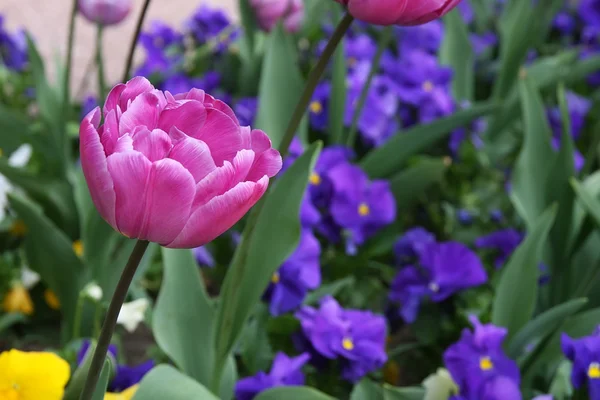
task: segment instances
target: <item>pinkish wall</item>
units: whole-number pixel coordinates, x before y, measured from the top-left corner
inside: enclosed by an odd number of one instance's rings
[[[23,27],[31,32],[47,62],[49,72],[54,73],[53,63],[59,53],[62,58],[65,52],[71,0],[0,0],[0,13],[5,15],[7,24],[12,28]],[[144,0],[134,0],[134,10],[125,22],[115,27],[107,28],[105,35],[105,46],[104,50],[107,78],[109,82],[117,81],[122,73],[128,48],[137,18]],[[77,33],[74,55],[74,70],[72,80],[73,91],[82,94],[93,89],[95,82],[95,75],[89,79],[85,78],[86,67],[93,60],[95,27],[79,16],[76,27]],[[150,6],[147,21],[159,19],[178,26],[202,3],[224,8],[234,16],[237,0],[153,0]]]

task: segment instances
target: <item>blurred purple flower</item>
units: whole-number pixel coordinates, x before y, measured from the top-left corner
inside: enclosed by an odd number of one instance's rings
[[[238,381],[235,388],[236,400],[252,400],[260,393],[271,388],[283,386],[302,386],[304,383],[304,375],[301,370],[304,365],[310,358],[310,354],[304,353],[296,357],[289,357],[285,354],[280,352],[276,355],[269,373],[260,372],[254,376],[244,378]]]
[[[576,94],[572,92],[567,92],[566,97],[568,113],[570,120],[573,139],[576,140],[581,136],[581,132],[585,124],[585,120],[591,108],[591,101],[585,97]],[[555,107],[547,110],[547,116],[555,138],[560,138],[562,134],[563,126],[562,116],[559,107]]]
[[[395,277],[390,290],[389,299],[400,306],[399,313],[406,322],[411,323],[416,320],[421,303],[426,297],[435,302],[444,301],[452,295],[462,290],[484,284],[489,279],[478,256],[462,243],[455,242],[435,243],[426,244],[419,252],[419,266],[410,265],[401,269]]]
[[[99,105],[97,100],[95,96],[91,95],[87,95],[83,100],[81,106],[81,111],[80,118],[82,119],[88,114],[95,108]]]
[[[135,75],[149,77],[154,74],[165,74],[173,72],[183,60],[183,35],[161,21],[153,21],[148,31],[145,31],[140,34],[139,42],[146,52],[146,58],[143,64],[136,70]]]
[[[399,55],[407,54],[415,50],[425,51],[432,54],[437,54],[441,45],[444,33],[444,26],[441,20],[434,20],[426,24],[408,27],[395,27],[397,34]]]
[[[203,77],[195,78],[190,77],[183,73],[176,73],[166,78],[160,86],[160,89],[164,91],[168,91],[174,95],[187,92],[194,88],[201,89],[207,92],[215,92],[220,82],[220,75],[216,72],[208,72]]]
[[[579,18],[586,24],[592,26],[600,26],[600,3],[596,0],[579,0],[578,12]]]
[[[512,228],[505,229],[502,229],[476,239],[475,244],[477,248],[496,250],[498,255],[494,263],[495,267],[498,268],[502,267],[506,261],[520,244],[523,239],[523,234]]]
[[[345,56],[350,68],[354,67],[359,61],[372,61],[377,51],[377,44],[372,37],[361,32],[360,34],[348,35],[345,41]]]
[[[323,131],[327,129],[329,115],[328,111],[329,107],[329,99],[331,88],[331,84],[328,82],[322,82],[317,85],[310,104],[309,105],[309,116],[311,125],[314,129]]]
[[[4,27],[4,16],[0,14],[0,64],[4,65],[11,70],[20,71],[24,69],[28,61],[28,51],[25,31],[20,30],[12,34]]]
[[[246,98],[241,98],[236,101],[233,109],[239,121],[241,126],[250,126],[254,125],[255,118],[257,113],[258,105],[258,99],[255,97],[248,97]],[[291,153],[291,147],[290,150]]]
[[[201,247],[194,248],[193,251],[194,256],[199,266],[213,268],[216,264],[213,256],[205,246],[199,246]]]
[[[194,13],[191,18],[186,22],[187,29],[191,32],[198,45],[202,45],[213,39],[217,39],[216,51],[221,52],[228,48],[231,43],[239,36],[239,29],[235,28],[225,11],[220,8],[213,8],[203,3]]]
[[[269,308],[271,315],[277,316],[292,311],[301,305],[308,291],[318,288],[321,282],[320,259],[320,244],[309,229],[303,229],[300,241],[297,248],[292,254],[273,275],[269,286],[265,294],[265,299],[270,303]]]
[[[420,255],[422,251],[426,248],[428,244],[437,242],[434,235],[422,227],[416,227],[405,232],[403,236],[394,244],[394,254],[399,265],[404,265],[416,261]]]
[[[587,384],[590,400],[600,400],[600,326],[591,335],[578,339],[574,339],[563,333],[561,337],[561,344],[562,350],[565,355],[573,364],[571,375],[571,381],[574,387],[578,389],[581,388]]]
[[[459,341],[448,348],[444,354],[444,361],[453,379],[459,387],[460,396],[456,398],[467,400],[522,400],[519,388],[520,382],[520,374],[517,364],[506,356],[503,350],[502,345],[507,333],[505,328],[495,326],[491,324],[482,325],[476,317],[470,316],[470,321],[475,329],[464,329]]]
[[[335,299],[329,295],[321,300],[319,310],[305,305],[295,314],[301,324],[303,336],[307,350],[323,358],[333,360],[338,359],[342,367],[342,378],[351,382],[356,382],[368,373],[381,367],[388,359],[385,351],[386,329],[385,319],[368,311],[342,309]]]

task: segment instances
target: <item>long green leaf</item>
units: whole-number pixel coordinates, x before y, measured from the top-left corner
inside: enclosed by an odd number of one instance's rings
[[[110,359],[106,359],[96,386],[96,388],[92,396],[92,400],[104,400],[107,389],[112,373],[113,368]]]
[[[461,101],[472,101],[474,96],[475,75],[474,70],[475,59],[469,35],[469,31],[467,26],[464,22],[458,9],[447,14],[444,18],[445,28],[445,32],[441,47],[439,56],[441,64],[451,66],[453,71],[452,90],[455,99]]]
[[[424,157],[416,164],[398,174],[390,179],[390,186],[396,200],[396,205],[398,210],[405,210],[420,198],[430,188],[438,184],[443,180],[447,167],[445,161],[441,159],[429,158]]]
[[[294,250],[300,240],[300,230],[299,213],[301,201],[307,185],[308,179],[321,149],[321,143],[316,143],[302,155],[276,183],[264,200],[264,204],[252,230],[247,237],[243,236],[241,243],[238,247],[222,288],[217,320],[215,375],[219,375],[225,360],[242,331],[243,327],[255,305],[259,301],[273,274],[277,269]]]
[[[591,191],[574,178],[571,179],[571,184],[577,196],[579,202],[583,207],[587,213],[591,216],[596,223],[599,229],[600,227],[600,201],[592,195]]]
[[[256,119],[256,126],[269,134],[275,148],[279,146],[303,88],[304,83],[298,68],[296,50],[290,44],[280,23],[271,34],[264,62],[260,83],[258,100],[259,107]]]
[[[212,367],[214,360],[214,348],[210,345],[214,339],[214,325],[215,309],[207,294],[199,269],[190,250],[178,250],[162,248],[162,252],[164,263],[164,277],[153,315],[152,325],[155,338],[159,346],[174,362],[182,371],[201,383],[208,385],[212,376]]]
[[[342,39],[333,57],[332,72],[331,93],[329,98],[328,121],[328,133],[331,138],[331,143],[341,144],[343,139],[344,123],[344,116],[346,107],[347,91],[347,84],[346,80],[347,72],[347,60],[345,54],[345,41]]]
[[[402,167],[408,158],[426,149],[445,137],[458,128],[468,125],[475,119],[491,113],[497,109],[493,104],[476,104],[471,107],[457,112],[449,117],[443,118],[426,125],[418,125],[412,128],[392,136],[388,142],[368,153],[361,162],[361,166],[371,178],[378,178],[387,177],[401,170]]]
[[[542,259],[543,249],[556,215],[556,207],[552,206],[541,215],[528,233],[526,238],[513,254],[503,271],[497,288],[492,308],[492,322],[496,325],[506,327],[508,331],[507,344],[513,336],[528,323],[533,315],[537,299],[539,270],[538,266]]]
[[[204,386],[176,370],[172,367],[167,365],[159,365],[150,371],[142,380],[139,388],[133,398],[133,400],[210,400],[220,400],[214,395]]]
[[[507,349],[508,356],[515,359],[526,352],[526,346],[531,343],[555,332],[563,323],[565,319],[570,317],[576,313],[588,302],[586,298],[572,300],[552,308],[546,311],[527,323],[513,338],[508,344]]]
[[[11,205],[25,224],[27,228],[27,234],[25,242],[25,249],[29,266],[40,275],[42,279],[56,294],[61,304],[61,309],[65,322],[62,327],[63,331],[63,338],[66,342],[70,338],[77,300],[83,284],[84,267],[79,259],[72,250],[72,242],[51,221],[47,219],[33,203],[22,197],[11,194],[10,199]]]
[[[276,387],[263,392],[256,396],[255,400],[283,400],[281,399],[290,400],[331,400],[335,399],[315,389],[307,387],[295,387],[291,386],[289,387]]]

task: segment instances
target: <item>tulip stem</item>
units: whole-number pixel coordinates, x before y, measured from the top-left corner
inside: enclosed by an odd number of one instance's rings
[[[340,22],[326,46],[317,63],[310,73],[305,88],[290,120],[288,127],[279,147],[279,150],[283,158],[287,153],[288,149],[311,100],[314,92],[328,64],[338,45],[350,26],[354,19],[348,12]]]
[[[123,75],[122,82],[126,82],[129,78],[129,77],[133,62],[133,59],[139,36],[141,32],[143,25],[151,0],[145,0],[141,13],[138,19],[135,32],[131,42],[126,64],[124,73]]]
[[[73,0],[69,23],[69,30],[67,42],[67,56],[66,56],[63,87],[63,94],[64,98],[63,111],[66,119],[66,117],[70,109],[70,84],[73,55],[73,49],[75,34],[75,23],[76,17],[78,10],[78,0]]]
[[[357,103],[349,133],[347,138],[346,145],[351,148],[353,148],[358,129],[358,124],[364,108],[373,79],[379,67],[383,53],[388,46],[391,40],[393,31],[391,26],[389,26],[384,28],[379,39],[378,48],[370,68],[370,71],[367,80],[362,89]]]
[[[106,88],[103,55],[103,25],[99,23],[97,28],[96,45],[96,59],[98,79],[98,93],[99,99],[105,99],[106,95],[105,92]]]
[[[110,303],[94,353],[86,380],[85,385],[79,400],[91,400],[97,384],[116,325],[119,313],[127,295],[129,287],[142,258],[149,244],[149,241],[138,240],[123,271]]]

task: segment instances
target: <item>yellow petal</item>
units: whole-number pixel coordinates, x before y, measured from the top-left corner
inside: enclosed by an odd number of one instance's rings
[[[70,368],[68,363],[54,353],[44,352],[22,352],[14,349],[0,354],[0,394],[6,393],[8,399],[15,395],[17,400],[62,400],[64,393],[64,389],[70,377]]]
[[[46,289],[44,293],[44,297],[46,302],[51,309],[58,310],[60,309],[60,302],[58,298],[55,294],[51,289]]]
[[[139,386],[140,385],[135,385],[131,387],[120,393],[106,393],[104,399],[105,400],[131,400],[135,394]]]
[[[34,306],[30,296],[28,292],[22,284],[16,285],[6,293],[2,306],[3,310],[8,313],[13,312],[18,312],[22,313],[26,315],[32,315],[34,311]]]

